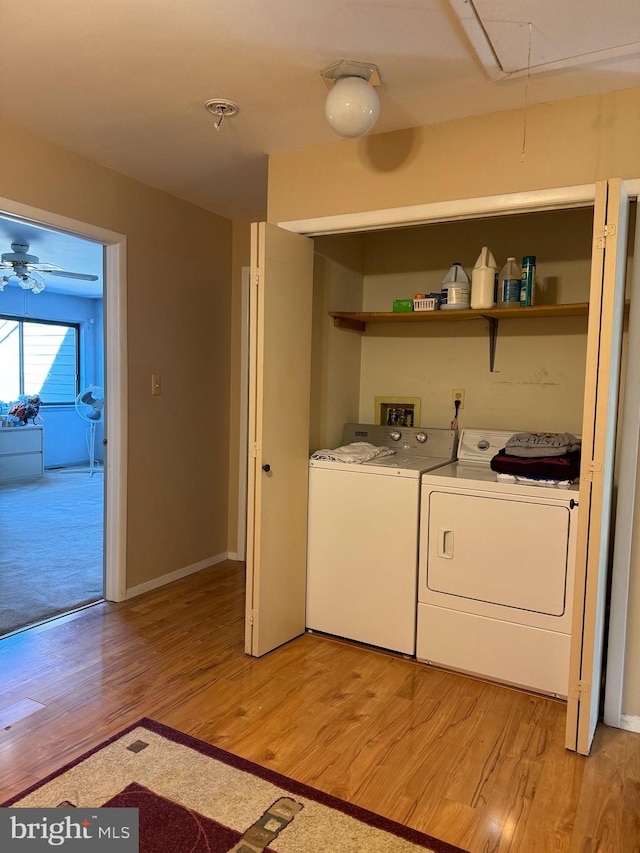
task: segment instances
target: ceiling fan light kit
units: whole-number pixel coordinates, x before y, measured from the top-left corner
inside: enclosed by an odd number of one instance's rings
[[[3,291],[7,284],[12,284],[17,285],[24,290],[29,290],[36,294],[42,292],[45,288],[45,283],[43,278],[38,274],[33,271],[29,273],[16,269],[13,273],[0,277],[0,291]]]
[[[377,65],[351,60],[342,60],[320,72],[326,85],[329,90],[325,104],[325,115],[329,123],[340,136],[354,138],[367,134],[376,125],[380,110],[380,102],[375,88],[381,84]]]

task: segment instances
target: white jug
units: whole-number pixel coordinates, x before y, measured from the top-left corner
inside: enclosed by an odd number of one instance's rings
[[[472,271],[471,288],[471,309],[487,309],[495,306],[495,296],[497,265],[494,257],[491,251],[487,247],[483,247],[481,252]]]
[[[470,283],[469,278],[460,262],[454,262],[445,277],[442,284],[441,291],[441,310],[451,310],[468,309],[470,302]]]

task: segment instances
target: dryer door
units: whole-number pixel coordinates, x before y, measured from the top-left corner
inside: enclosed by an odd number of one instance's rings
[[[455,493],[433,491],[429,502],[427,584],[429,590],[457,597],[559,617],[565,612],[570,514],[569,506],[496,495]]]

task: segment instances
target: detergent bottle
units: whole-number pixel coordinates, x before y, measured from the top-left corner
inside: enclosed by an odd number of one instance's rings
[[[520,305],[522,274],[521,266],[516,262],[515,257],[509,257],[499,274],[498,287],[498,299],[499,305],[512,307]]]
[[[487,309],[495,306],[495,297],[497,266],[494,256],[488,247],[483,247],[481,252],[472,271],[471,286],[471,309]]]
[[[523,256],[522,265],[522,277],[520,303],[521,307],[528,307],[534,305],[534,293],[536,269],[536,257],[532,255]]]
[[[441,295],[441,310],[469,309],[470,305],[470,281],[468,276],[460,262],[454,262],[442,282]]]

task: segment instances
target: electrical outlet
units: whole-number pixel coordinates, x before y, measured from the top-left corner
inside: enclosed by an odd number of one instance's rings
[[[459,401],[460,405],[459,406],[460,409],[464,408],[465,394],[465,389],[452,389],[452,408],[455,408],[456,401]]]

